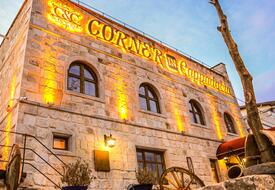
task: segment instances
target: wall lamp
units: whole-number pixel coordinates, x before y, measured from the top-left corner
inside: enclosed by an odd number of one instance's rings
[[[111,148],[115,146],[116,142],[116,139],[112,137],[112,134],[109,135],[111,136],[104,135],[104,139],[105,145],[106,146]]]

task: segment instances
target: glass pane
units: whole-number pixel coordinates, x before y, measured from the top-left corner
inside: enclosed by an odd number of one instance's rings
[[[157,107],[157,105],[155,101],[149,100],[150,103],[150,107],[151,111],[157,113],[158,112]]]
[[[84,69],[84,77],[88,79],[94,80],[94,78],[91,73],[91,72],[86,69]]]
[[[140,170],[144,170],[144,166],[143,162],[138,162],[138,169]]]
[[[148,91],[148,95],[150,98],[154,98],[154,97],[153,93],[149,90]]]
[[[54,139],[53,146],[54,149],[59,149],[66,150],[67,145],[66,144],[66,139],[62,138],[55,137]]]
[[[190,113],[190,118],[192,123],[196,123],[195,119],[195,115],[191,112]]]
[[[193,106],[195,113],[199,113],[199,108],[194,104]]]
[[[192,111],[192,105],[193,107],[192,102],[189,102],[188,107],[189,105],[189,111]]]
[[[162,164],[158,164],[158,170],[159,178],[163,172],[163,168]]]
[[[71,90],[76,92],[80,92],[80,79],[73,77],[69,77],[68,84],[68,90]]]
[[[69,73],[79,76],[80,76],[80,66],[79,65],[75,65],[75,66],[70,67]]]
[[[147,167],[147,171],[154,172],[153,168],[153,164],[149,163],[147,163],[146,166]]]
[[[139,161],[143,161],[142,152],[137,152],[137,160]]]
[[[143,110],[149,110],[147,108],[146,99],[142,97],[139,97],[140,103],[140,108]]]
[[[139,90],[139,94],[146,96],[145,95],[145,88],[144,87],[140,87]]]
[[[149,152],[145,152],[145,157],[146,161],[154,161],[154,153]]]
[[[157,162],[161,163],[162,161],[161,155],[159,154],[157,154]]]
[[[96,96],[96,88],[94,83],[89,82],[85,81],[84,83],[85,87],[85,92],[84,93],[88,95],[95,96]]]
[[[195,114],[197,123],[202,124],[202,122],[200,118],[200,115],[199,114]]]

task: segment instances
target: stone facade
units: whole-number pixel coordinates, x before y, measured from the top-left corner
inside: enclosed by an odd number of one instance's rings
[[[258,109],[262,124],[264,129],[269,129],[273,127],[275,127],[275,101],[271,101],[267,102],[257,103],[257,105]],[[247,126],[247,129],[250,133],[251,131],[248,125],[247,120],[247,116],[246,107],[244,106],[242,106],[240,107],[242,116],[244,121]]]
[[[164,69],[151,60],[122,50],[111,44],[87,35],[85,27],[82,32],[72,32],[49,20],[48,15],[50,11],[48,0],[28,0],[23,6],[7,36],[19,35],[16,39],[18,46],[6,39],[1,46],[0,81],[1,109],[1,116],[5,119],[1,123],[1,129],[5,128],[8,122],[4,117],[6,108],[11,99],[16,99],[13,103],[16,107],[13,122],[14,130],[32,135],[61,157],[66,162],[75,161],[78,157],[89,161],[94,168],[94,150],[107,150],[104,146],[104,135],[112,134],[116,139],[116,146],[108,149],[110,156],[110,172],[94,172],[97,178],[91,185],[90,189],[126,189],[129,184],[136,182],[135,172],[137,167],[136,147],[163,151],[164,155],[166,168],[176,166],[187,168],[186,157],[192,157],[195,173],[207,184],[212,183],[211,170],[209,159],[216,159],[216,150],[221,142],[246,134],[244,129],[238,105],[223,63],[214,68],[210,69],[119,24],[82,7],[66,1],[55,1],[65,4],[75,10],[83,16],[83,23],[92,17],[96,17],[126,33],[175,55],[184,59],[191,68],[225,83],[230,89],[231,95],[195,82],[196,78],[191,78],[174,73]],[[76,60],[84,62],[92,68],[97,75],[99,87],[99,97],[93,97],[67,90],[67,71],[71,63]],[[153,86],[158,96],[160,104],[161,114],[140,110],[138,93],[140,84],[147,82]],[[36,187],[42,189],[50,189],[54,186],[31,166],[26,165],[24,171],[28,174],[23,185]],[[60,177],[36,155],[30,151],[26,151],[26,160],[59,184]],[[189,114],[188,104],[191,99],[195,99],[200,103],[206,122],[205,126],[192,123]],[[60,162],[40,144],[32,138],[27,138],[27,146],[33,149],[47,161],[61,169]],[[52,150],[53,133],[64,134],[70,136],[70,151]],[[230,113],[233,118],[237,133],[236,135],[228,134],[225,125],[223,117],[224,112]],[[5,85],[13,86],[13,76],[17,76],[14,95],[10,95]],[[224,165],[220,162],[220,178],[224,179]],[[15,143],[22,144],[24,139],[17,137]],[[10,46],[12,51],[6,51],[6,46]]]

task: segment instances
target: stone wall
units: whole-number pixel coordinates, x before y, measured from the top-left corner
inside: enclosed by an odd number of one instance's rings
[[[83,33],[71,33],[49,22],[47,16],[49,8],[46,0],[34,0],[31,12],[31,22],[27,38],[26,53],[20,90],[20,96],[29,98],[19,103],[19,111],[16,130],[33,135],[50,148],[52,147],[53,133],[71,135],[70,142],[70,151],[61,151],[51,150],[61,156],[67,163],[80,158],[88,160],[94,168],[94,150],[105,150],[104,143],[104,134],[108,135],[111,133],[118,141],[114,148],[109,149],[111,172],[94,172],[98,179],[90,187],[96,189],[124,189],[131,183],[136,182],[135,171],[137,169],[136,148],[141,147],[164,151],[166,168],[173,166],[179,166],[187,168],[186,157],[192,157],[195,173],[204,180],[206,184],[213,182],[209,160],[216,157],[216,150],[222,139],[227,140],[245,134],[236,99],[232,96],[227,95],[202,85],[198,85],[189,79],[161,69],[158,65],[151,61],[130,53],[126,53],[114,46],[91,37]],[[99,97],[92,97],[66,90],[67,70],[70,64],[77,60],[82,61],[94,69],[99,80]],[[154,86],[160,102],[161,114],[156,114],[141,110],[139,106],[138,91],[139,85],[145,82],[149,83]],[[28,174],[24,185],[49,189],[53,185],[30,166],[26,166],[25,170]],[[197,100],[201,105],[206,122],[206,126],[190,123],[188,103],[191,99]],[[32,152],[28,151],[26,156],[27,160],[32,163],[58,183],[60,177]],[[27,145],[36,151],[52,164],[61,169],[60,162],[32,138],[27,138]],[[223,76],[191,60],[186,58],[189,65],[205,74],[213,76],[219,81],[223,80],[230,86],[227,75]],[[230,113],[234,118],[238,135],[227,134],[223,118],[224,111]],[[76,6],[68,4],[86,17],[90,17],[89,13]],[[137,35],[126,28],[117,25],[121,30]],[[149,39],[138,36],[141,38],[149,43],[155,43]],[[106,20],[106,22],[116,25],[112,21]]]
[[[7,131],[14,131],[17,121],[18,105],[18,101],[22,79],[23,66],[25,58],[26,44],[30,18],[31,9],[32,1],[27,1],[29,2],[25,2],[9,30],[5,38],[2,42],[0,49],[0,114],[0,129]],[[14,141],[13,135],[8,135],[8,133],[1,132],[0,145],[12,145]],[[1,148],[1,154],[3,160],[7,160],[8,156],[9,148]]]

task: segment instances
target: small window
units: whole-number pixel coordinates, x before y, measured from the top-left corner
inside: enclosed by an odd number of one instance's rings
[[[91,68],[86,65],[81,63],[82,62],[73,62],[70,66],[68,72],[68,90],[84,94],[98,97],[98,83],[97,78],[95,74]]]
[[[164,152],[145,150],[141,149],[137,149],[137,153],[138,169],[143,170],[149,171],[153,172],[156,178],[159,179],[160,179],[161,175],[165,169],[164,156]]]
[[[55,135],[54,133],[53,138],[53,149],[62,150],[67,150],[68,152],[69,148],[69,136]]]
[[[196,123],[201,125],[205,125],[205,122],[204,117],[202,111],[198,102],[194,100],[190,100],[189,103],[189,108],[190,116],[192,123]]]
[[[143,110],[149,111],[157,113],[160,113],[160,110],[158,98],[155,92],[152,87],[147,84],[142,84],[139,89],[139,94],[140,108]]]
[[[236,132],[234,124],[233,119],[228,113],[224,113],[224,119],[228,133],[231,133],[236,134]]]
[[[216,159],[210,159],[211,173],[212,178],[214,182],[219,183],[220,179],[219,181],[219,171],[218,164]]]

